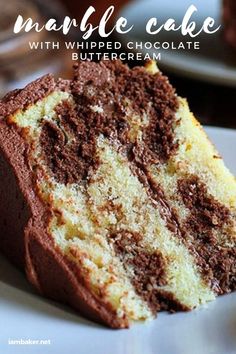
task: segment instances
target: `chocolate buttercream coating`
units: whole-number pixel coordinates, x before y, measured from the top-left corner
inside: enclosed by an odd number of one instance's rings
[[[0,175],[1,179],[0,188],[0,209],[1,213],[0,224],[1,233],[0,250],[15,264],[25,270],[29,280],[44,296],[70,304],[82,314],[88,318],[113,328],[123,328],[128,326],[127,318],[119,318],[113,310],[106,306],[97,298],[93,296],[82,281],[79,269],[66,258],[55,244],[47,231],[47,224],[50,213],[47,206],[38,197],[33,185],[34,175],[28,163],[27,158],[28,145],[13,124],[9,126],[5,118],[20,109],[24,109],[38,100],[45,97],[51,92],[62,87],[61,79],[58,86],[52,76],[48,75],[28,85],[25,89],[11,92],[0,102]],[[63,84],[63,89],[69,90],[68,81]]]

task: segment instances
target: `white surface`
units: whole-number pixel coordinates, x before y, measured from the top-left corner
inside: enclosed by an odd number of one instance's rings
[[[187,313],[167,314],[162,312],[156,320],[144,325],[138,324],[127,330],[111,330],[92,323],[79,317],[70,309],[48,300],[41,298],[33,292],[21,273],[10,265],[2,256],[0,262],[0,354],[25,354],[44,353],[66,354],[72,351],[76,354],[231,354],[236,353],[236,293],[221,297],[206,307]],[[231,170],[236,175],[236,163],[235,159],[236,143],[236,131],[216,128],[207,128],[208,133],[217,146]],[[8,339],[51,339],[51,345],[20,345],[22,346],[8,345]]]
[[[221,0],[183,0],[179,1],[167,0],[135,0],[121,10],[118,17],[123,16],[128,19],[128,24],[134,24],[134,28],[126,35],[118,35],[118,39],[122,42],[130,41],[153,42],[173,42],[199,41],[201,49],[198,51],[183,51],[171,50],[157,51],[162,53],[162,60],[157,64],[163,69],[180,75],[218,84],[236,87],[236,56],[231,53],[222,39],[222,34],[221,30],[214,34],[210,35],[202,34],[198,37],[192,38],[189,37],[185,38],[179,32],[170,32],[162,31],[158,34],[153,36],[146,34],[145,25],[149,18],[156,17],[159,21],[159,25],[169,18],[174,18],[180,24],[188,7],[192,4],[197,7],[198,12],[193,15],[192,19],[199,24],[208,16],[212,17],[216,20],[217,28],[221,21]],[[138,50],[142,52],[152,54],[153,50]]]

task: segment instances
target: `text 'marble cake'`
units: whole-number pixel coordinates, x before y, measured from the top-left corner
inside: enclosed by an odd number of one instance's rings
[[[148,63],[145,68],[139,67],[130,69],[118,61],[104,61],[99,63],[81,62],[75,68],[74,79],[70,81],[56,80],[48,75],[30,84],[25,89],[12,91],[0,102],[0,248],[14,262],[25,269],[29,279],[44,296],[68,303],[89,318],[116,328],[128,327],[131,322],[150,319],[160,310],[189,310],[214,299],[218,295],[231,292],[236,289],[236,182],[200,126],[190,112],[186,101],[178,97],[166,77],[159,72],[154,62]]]

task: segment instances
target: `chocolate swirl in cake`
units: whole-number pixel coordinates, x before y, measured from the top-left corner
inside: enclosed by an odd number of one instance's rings
[[[128,272],[130,265],[134,273],[131,276],[131,281],[137,293],[141,296],[143,300],[147,302],[154,315],[157,311],[164,310],[174,311],[179,310],[187,310],[180,302],[167,292],[164,292],[159,288],[168,284],[166,276],[166,264],[167,260],[163,256],[161,252],[156,251],[152,253],[145,251],[142,245],[142,237],[140,234],[131,232],[126,230],[122,230],[110,235],[111,241],[117,255],[119,256]]]
[[[151,75],[143,68],[137,68],[130,70],[119,62],[105,62],[99,65],[94,63],[80,63],[76,70],[76,79],[73,83],[72,90],[75,105],[64,102],[56,107],[57,123],[45,121],[41,133],[40,142],[44,157],[51,172],[57,181],[64,184],[77,183],[83,180],[89,182],[89,177],[93,175],[99,164],[99,157],[96,153],[96,145],[98,136],[102,135],[113,142],[117,140],[126,154],[133,170],[158,204],[170,230],[178,230],[178,226],[166,199],[160,188],[154,187],[154,183],[143,171],[148,163],[161,163],[167,161],[178,148],[178,143],[174,141],[173,126],[178,103],[174,90],[165,77],[160,74]],[[137,249],[141,258],[133,257],[128,263],[134,266],[136,275],[131,279],[136,290],[155,312],[162,307],[166,307],[163,300],[165,296],[158,290],[147,290],[148,283],[142,284],[142,278],[147,277],[144,281],[148,282],[150,270],[148,264],[154,272],[154,263],[156,263],[155,280],[156,285],[161,281],[163,272],[159,266],[164,262],[159,254],[148,255],[141,246],[134,246],[132,252],[138,254]],[[148,125],[143,128],[143,136],[142,145],[137,141],[131,141],[129,137],[130,125],[126,118],[127,114],[126,110],[127,102],[131,105],[133,112],[141,116],[149,112],[149,118]],[[173,309],[182,307],[177,301],[166,295],[168,306]],[[115,242],[115,250],[119,255],[124,242]],[[124,255],[125,247],[121,253]],[[141,259],[145,261],[142,266]]]
[[[236,272],[232,269],[236,253],[229,249],[214,248],[216,241],[212,231],[229,222],[229,210],[215,201],[213,197],[207,196],[206,187],[195,177],[178,181],[179,192],[182,196],[185,205],[191,212],[189,217],[184,223],[180,223],[177,213],[170,205],[162,189],[153,179],[148,170],[149,164],[161,164],[166,162],[174,155],[178,148],[173,131],[174,124],[178,124],[175,114],[178,107],[178,102],[174,90],[165,77],[160,74],[151,75],[141,67],[130,70],[119,62],[106,62],[99,64],[82,62],[75,69],[75,80],[72,84],[73,103],[64,102],[58,105],[55,110],[57,117],[57,122],[44,121],[40,141],[44,157],[51,172],[57,181],[64,184],[78,183],[82,180],[87,183],[99,165],[99,157],[96,153],[97,137],[102,135],[113,143],[117,141],[123,153],[127,154],[131,170],[136,174],[165,221],[169,230],[174,233],[189,250],[195,258],[204,279],[216,292],[226,292],[234,288],[232,278]],[[131,140],[129,136],[130,126],[126,112],[127,101],[131,105],[133,112],[141,116],[148,112],[148,124],[142,128],[142,141]],[[154,297],[152,292],[148,292],[140,282],[137,274],[132,280],[137,292],[149,303],[151,308],[158,308],[158,296]],[[116,253],[124,255],[125,249],[121,250],[122,245],[130,239],[124,236],[114,243]],[[135,252],[135,247],[139,247],[139,252],[147,261],[158,256],[148,256],[135,241],[131,252]],[[228,268],[229,280],[221,279],[218,270]],[[132,262],[135,268],[136,261],[134,256]],[[174,307],[180,306],[177,301]],[[224,259],[227,253],[227,261]]]
[[[97,137],[101,134],[108,138],[113,139],[117,138],[130,154],[133,151],[136,158],[145,164],[149,162],[164,162],[176,151],[178,144],[174,141],[173,126],[175,119],[175,113],[178,107],[177,99],[174,90],[165,77],[159,74],[151,75],[142,68],[137,68],[130,70],[119,62],[98,64],[81,62],[76,70],[76,81],[73,82],[72,91],[76,106],[70,106],[66,101],[56,108],[59,126],[46,122],[41,137],[41,144],[45,158],[56,180],[64,184],[78,182],[88,176],[90,169],[97,165],[96,148]],[[137,146],[137,142],[132,143],[128,138],[129,124],[126,118],[126,98],[130,101],[134,111],[141,115],[148,111],[150,119],[148,126],[144,128],[142,150]],[[67,134],[73,137],[70,142],[65,138]]]
[[[221,293],[229,292],[236,289],[236,269],[235,264],[236,248],[228,247],[222,247],[218,241],[215,232],[225,226],[231,224],[230,213],[229,209],[222,205],[211,196],[208,193],[206,185],[203,184],[197,176],[192,176],[178,180],[178,190],[186,206],[190,211],[190,215],[185,221],[183,226],[185,230],[185,243],[195,251],[198,255],[197,260],[205,279],[209,281],[212,287],[216,292]],[[221,277],[222,272],[226,272],[228,277]]]

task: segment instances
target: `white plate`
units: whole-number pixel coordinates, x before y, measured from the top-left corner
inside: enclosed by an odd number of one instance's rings
[[[193,20],[202,24],[204,19],[209,16],[215,18],[217,26],[221,23],[221,0],[183,0],[179,1],[167,0],[136,0],[123,8],[117,17],[123,16],[128,19],[129,24],[134,24],[134,28],[126,35],[118,35],[118,40],[124,43],[128,41],[154,42],[158,41],[163,42],[198,41],[200,42],[200,51],[161,50],[162,58],[158,63],[161,68],[179,75],[214,83],[236,87],[236,54],[233,59],[232,53],[227,47],[222,39],[222,34],[221,30],[212,35],[201,34],[200,36],[192,39],[190,37],[185,38],[178,32],[169,32],[161,31],[158,35],[154,36],[146,34],[145,25],[148,19],[152,17],[156,17],[161,25],[167,18],[173,18],[180,24],[184,15],[188,7],[192,4],[196,6],[199,11],[193,15]],[[146,50],[140,50],[140,52],[152,54],[156,50]]]
[[[41,353],[66,354],[72,352],[76,354],[231,354],[236,353],[236,293],[219,298],[205,307],[188,313],[179,313],[171,315],[166,313],[161,313],[156,320],[146,324],[137,324],[128,330],[111,330],[88,321],[75,314],[73,310],[42,298],[35,294],[21,273],[9,264],[2,256],[0,262],[0,354],[34,354]],[[236,131],[216,128],[207,128],[207,131],[234,174],[236,174],[236,163],[235,159],[236,143]],[[51,345],[8,345],[8,339],[14,340],[18,339],[45,340],[50,339]]]

